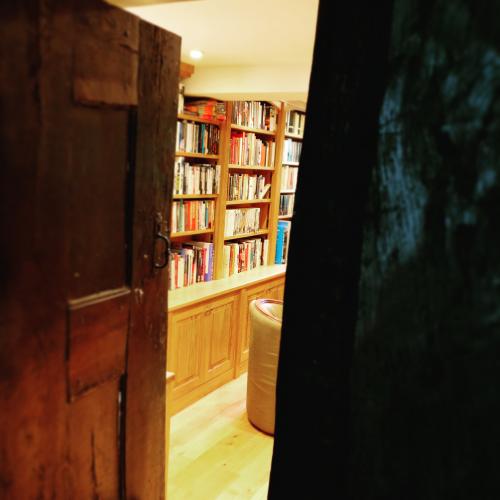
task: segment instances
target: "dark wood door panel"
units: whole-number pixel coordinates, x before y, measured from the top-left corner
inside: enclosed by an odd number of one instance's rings
[[[125,371],[125,360],[127,335],[129,326],[130,300],[130,291],[127,287],[96,294],[68,302],[68,395],[70,400],[106,381],[119,378]]]
[[[0,251],[0,498],[164,498],[165,442],[166,272],[152,267],[158,212],[167,220],[174,150],[180,39],[97,0],[21,0],[0,3],[0,108],[0,228],[4,238]]]

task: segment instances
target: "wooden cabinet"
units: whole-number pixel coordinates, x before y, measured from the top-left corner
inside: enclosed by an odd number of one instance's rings
[[[183,295],[170,292],[171,307],[168,318],[167,370],[175,373],[175,378],[171,385],[170,397],[171,405],[170,413],[174,414],[220,386],[243,373],[247,370],[250,333],[249,305],[252,300],[262,298],[283,299],[285,277],[284,266],[280,266],[272,275],[266,275],[267,270],[260,270],[253,280],[247,276],[246,281],[240,282],[237,277],[201,284],[212,287],[209,292],[206,286],[194,287],[180,291]],[[192,296],[198,294],[194,300]]]
[[[232,378],[234,368],[235,344],[235,329],[237,325],[238,307],[238,298],[236,294],[229,294],[221,298],[207,301],[200,305],[192,306],[179,311],[172,312],[169,316],[167,359],[168,370],[175,373],[175,378],[172,389],[172,413],[176,412]]]

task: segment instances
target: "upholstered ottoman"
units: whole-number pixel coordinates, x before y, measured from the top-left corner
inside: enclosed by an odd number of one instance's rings
[[[283,302],[271,299],[257,299],[250,303],[250,320],[251,327],[249,349],[247,399],[247,412],[249,421],[257,428],[269,434],[274,434],[275,420],[276,389],[277,369],[279,354],[282,320]]]

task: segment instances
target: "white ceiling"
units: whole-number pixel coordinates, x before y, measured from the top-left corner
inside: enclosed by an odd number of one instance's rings
[[[203,95],[204,90],[213,94],[214,81],[209,88],[204,89],[204,71],[211,69],[211,79],[216,67],[234,68],[232,74],[236,83],[239,73],[247,75],[251,70],[254,79],[258,81],[258,75],[262,72],[262,78],[268,78],[270,67],[278,75],[283,66],[283,81],[270,81],[268,92],[274,96],[281,90],[294,88],[294,100],[300,93],[301,99],[306,100],[315,34],[318,0],[205,0],[171,1],[167,3],[144,5],[149,0],[110,0],[147,21],[180,35],[182,39],[181,60],[195,65],[195,79],[191,82],[194,94]],[[196,48],[203,51],[204,57],[199,61],[192,61],[189,56],[189,51]],[[249,89],[235,88],[233,93],[241,98]],[[296,83],[289,78],[292,73],[298,76]],[[137,6],[131,6],[135,1]]]
[[[318,0],[196,0],[126,8],[131,12],[152,23],[180,35],[182,39],[182,60],[193,63],[197,66],[297,64],[311,63],[317,12]],[[197,48],[204,52],[204,58],[200,61],[190,61],[189,50]]]

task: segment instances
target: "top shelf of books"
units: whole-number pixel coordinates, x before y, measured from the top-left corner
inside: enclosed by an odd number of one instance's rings
[[[231,113],[231,128],[239,130],[258,134],[275,135],[277,127],[277,120],[278,114],[275,106],[264,102],[254,101],[237,101],[232,102]]]
[[[193,115],[182,113],[181,112],[178,116],[179,121],[180,120],[193,121],[193,122],[210,124],[218,126],[220,126],[222,122],[223,121],[212,118],[202,117],[197,115]]]

